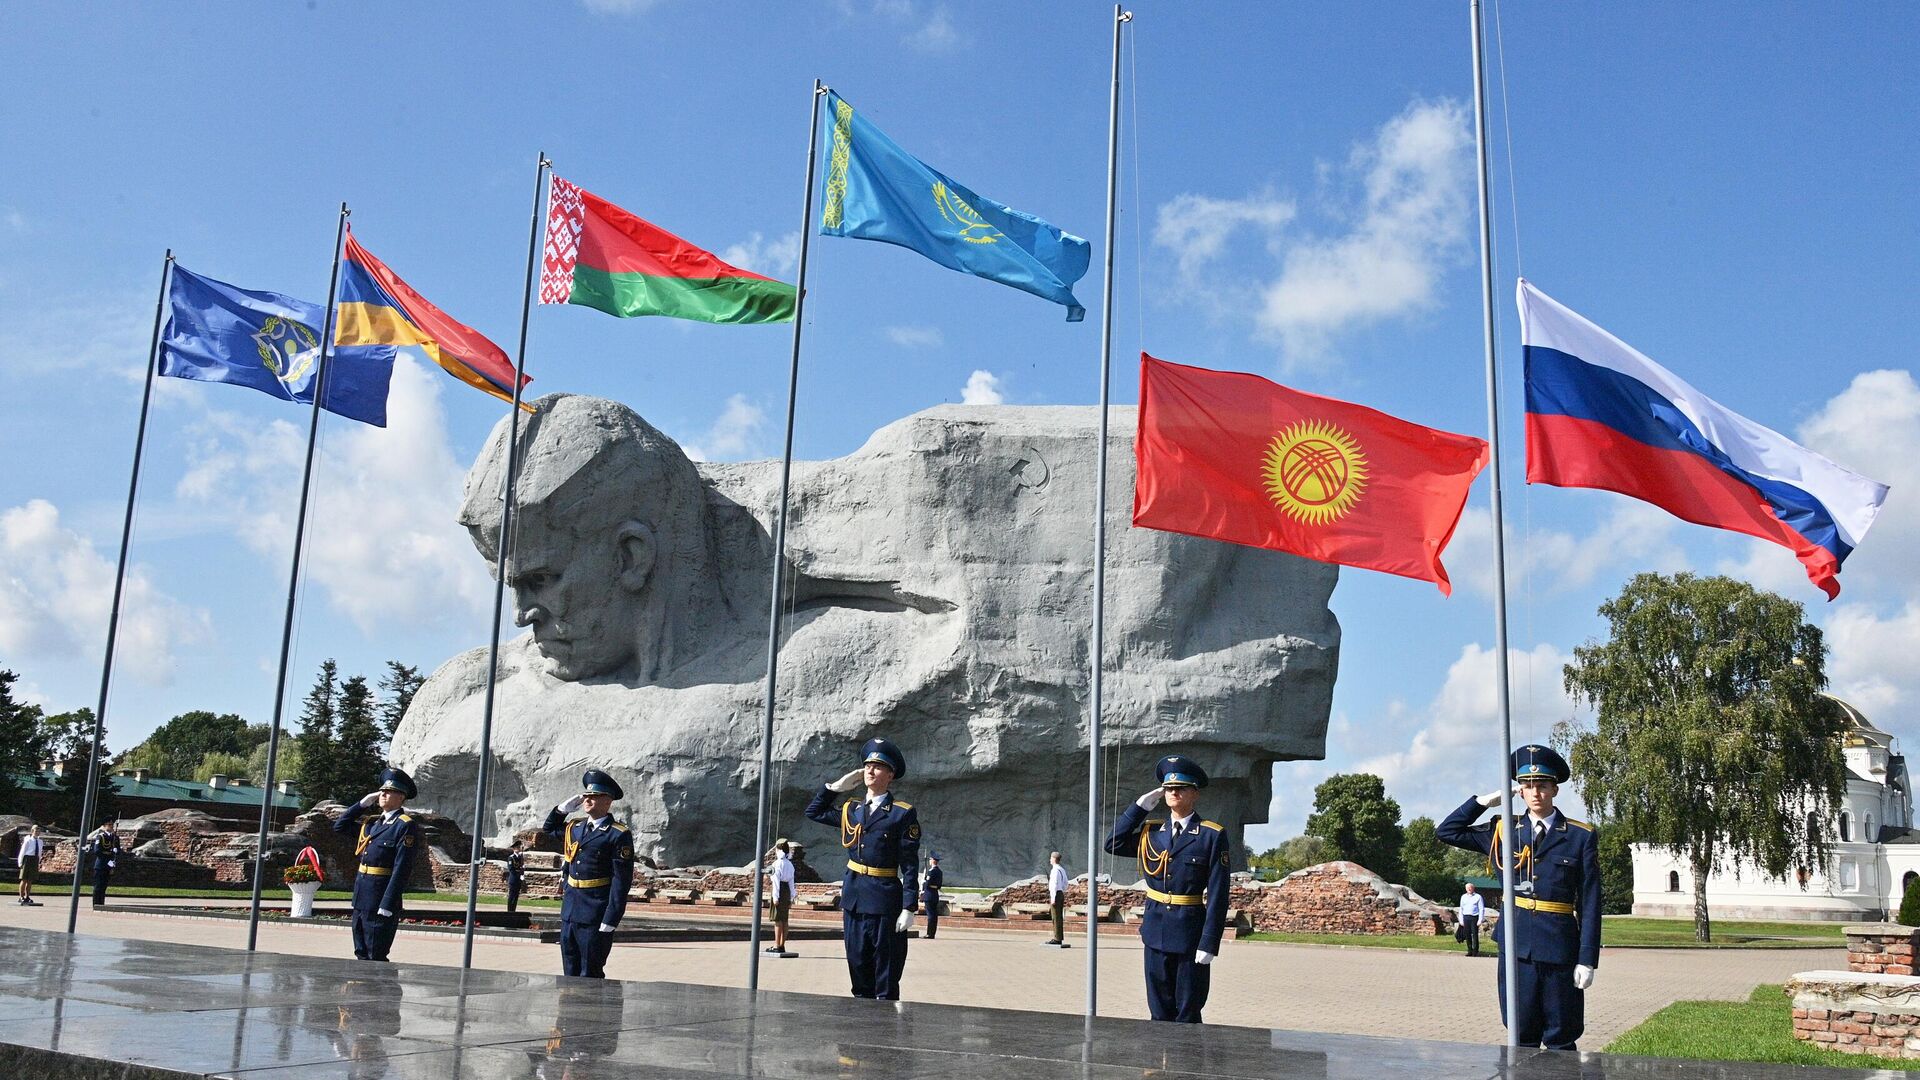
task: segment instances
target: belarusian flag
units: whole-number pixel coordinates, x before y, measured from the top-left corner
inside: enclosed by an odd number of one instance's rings
[[[791,321],[795,308],[796,288],[730,265],[716,256],[556,176],[552,177],[540,299],[543,304],[572,303],[591,307],[619,317],[661,315],[714,323],[767,323]]]

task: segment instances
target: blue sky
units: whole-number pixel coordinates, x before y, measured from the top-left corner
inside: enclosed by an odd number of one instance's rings
[[[600,0],[583,4],[14,6],[0,54],[0,381],[0,660],[50,709],[92,705],[160,254],[225,281],[323,299],[337,203],[348,200],[361,241],[447,311],[512,347],[536,152],[547,151],[564,177],[756,270],[793,280],[811,80],[823,78],[909,150],[975,189],[1096,241],[1095,269],[1078,289],[1090,320],[1067,325],[1058,307],[873,243],[815,242],[796,451],[805,458],[847,454],[887,421],[944,401],[1085,405],[1095,400],[1110,22],[1107,5],[885,1],[744,6]],[[1830,634],[1834,687],[1902,736],[1920,699],[1920,509],[1920,391],[1913,374],[1920,156],[1912,131],[1920,9],[1899,5],[1620,5],[1505,5],[1492,106],[1517,737],[1540,738],[1567,713],[1558,666],[1600,627],[1594,608],[1640,569],[1732,572],[1802,601]],[[1135,353],[1256,372],[1450,430],[1485,435],[1466,4],[1144,4],[1129,29],[1114,327],[1117,400],[1131,401]],[[1735,409],[1895,488],[1828,605],[1785,550],[1693,527],[1609,494],[1523,487],[1515,270]],[[164,380],[157,391],[109,739],[117,749],[191,707],[269,717],[305,415],[259,393]],[[412,355],[399,365],[387,432],[327,422],[292,681],[297,694],[323,657],[371,675],[387,657],[431,667],[483,638],[490,582],[454,518],[461,478],[501,408]],[[1408,813],[1440,813],[1495,780],[1487,483],[1480,483],[1447,561],[1459,589],[1450,600],[1423,583],[1347,570],[1332,600],[1345,632],[1327,761],[1278,766],[1272,825],[1249,834],[1257,847],[1298,832],[1320,777],[1357,766],[1382,771]],[[535,309],[528,353],[534,393],[565,389],[620,399],[706,457],[738,460],[777,454],[789,330],[610,319],[582,308]]]

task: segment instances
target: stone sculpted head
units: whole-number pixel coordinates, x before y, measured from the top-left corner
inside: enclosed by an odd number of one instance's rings
[[[535,647],[558,679],[577,680],[606,676],[647,680],[691,655],[716,594],[702,480],[680,447],[625,406],[601,399],[556,394],[536,402],[533,416],[523,417],[507,580],[514,593],[516,625],[531,627]],[[496,561],[507,432],[502,421],[468,480],[461,520],[484,558]]]

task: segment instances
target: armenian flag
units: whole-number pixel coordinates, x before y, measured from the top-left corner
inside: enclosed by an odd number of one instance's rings
[[[346,237],[335,337],[335,345],[416,345],[453,377],[504,401],[512,401],[515,367],[504,351],[485,336],[454,319],[420,295],[359,243],[349,228]],[[520,386],[532,381],[522,376]]]

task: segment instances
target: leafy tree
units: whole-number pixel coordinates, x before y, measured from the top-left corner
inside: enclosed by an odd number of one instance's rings
[[[14,812],[20,809],[18,784],[14,779],[15,774],[29,774],[37,771],[40,761],[46,756],[42,738],[42,711],[39,706],[15,702],[11,689],[19,676],[13,671],[0,669],[0,811]]]
[[[1405,826],[1402,854],[1406,885],[1425,898],[1444,904],[1451,904],[1460,889],[1460,880],[1450,868],[1447,853],[1449,849],[1438,840],[1435,821],[1424,816],[1413,820]]]
[[[1916,878],[1906,885],[1898,911],[1897,922],[1902,925],[1911,926],[1920,926],[1920,878]]]
[[[300,738],[283,735],[278,745],[274,782],[292,780],[298,787],[302,759]],[[247,758],[245,775],[265,784],[267,776],[268,742],[263,738]]]
[[[215,751],[204,755],[192,772],[192,779],[201,783],[207,782],[215,775],[223,775],[231,778],[248,776],[248,758],[238,754]]]
[[[294,777],[306,806],[334,796],[335,777],[334,760],[335,749],[336,701],[339,695],[338,672],[336,662],[329,658],[321,664],[319,677],[305,699],[301,720],[301,731],[297,737],[298,755],[297,770],[285,774]]]
[[[1337,774],[1324,781],[1315,789],[1315,812],[1307,819],[1306,832],[1325,841],[1337,858],[1356,862],[1392,882],[1404,879],[1401,854],[1403,843],[1399,803],[1386,795],[1383,779],[1371,774]]]
[[[1626,827],[1615,825],[1597,817],[1594,821],[1602,880],[1603,914],[1631,914],[1633,906],[1633,876],[1631,850],[1632,838]]]
[[[192,777],[203,758],[212,753],[247,755],[265,731],[264,725],[248,725],[242,717],[233,713],[219,714],[204,710],[196,710],[175,716],[155,730],[147,739],[124,755],[119,763],[121,768],[148,768],[157,777],[185,779]]]
[[[1284,877],[1300,869],[1331,860],[1337,857],[1323,840],[1315,836],[1301,835],[1292,838],[1251,858],[1250,865],[1259,869],[1270,871],[1277,877]]]
[[[343,801],[357,797],[378,786],[384,757],[386,734],[375,700],[364,676],[354,675],[341,684],[336,720],[333,768],[334,795]]]
[[[78,827],[86,791],[87,760],[92,750],[94,735],[94,711],[88,707],[46,717],[41,722],[41,741],[48,756],[68,763],[57,781],[48,802],[48,816],[64,827]],[[94,810],[91,820],[93,824],[117,816],[118,808],[113,787],[112,765],[102,729],[99,754],[94,771],[96,781]]]
[[[1574,662],[1564,668],[1568,693],[1597,710],[1592,730],[1561,724],[1554,741],[1565,747],[1586,804],[1628,839],[1652,844],[1688,861],[1693,872],[1695,937],[1711,941],[1706,882],[1717,863],[1752,864],[1771,877],[1782,877],[1796,865],[1828,866],[1831,842],[1822,823],[1834,820],[1847,782],[1840,746],[1846,723],[1836,703],[1824,697],[1826,649],[1820,629],[1805,621],[1802,605],[1727,577],[1640,573],[1598,611],[1609,623],[1608,640],[1576,648]]]
[[[386,662],[387,672],[377,686],[386,695],[378,708],[386,738],[391,739],[417,691],[424,681],[416,666],[403,665],[397,661],[390,660]]]

